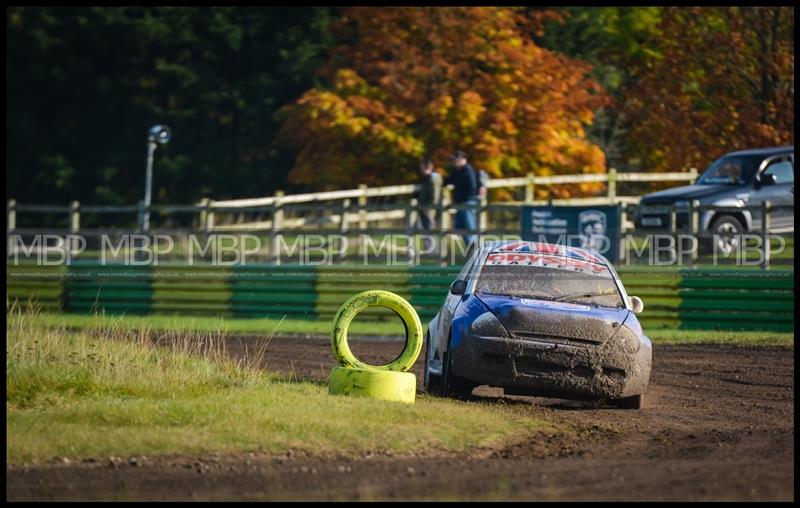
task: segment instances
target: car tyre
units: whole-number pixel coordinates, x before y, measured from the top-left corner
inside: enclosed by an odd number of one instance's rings
[[[442,391],[443,396],[459,399],[467,399],[471,396],[476,384],[466,379],[459,377],[452,373],[452,359],[450,355],[450,346],[448,343],[448,351],[444,353],[443,358]]]
[[[430,334],[428,330],[425,337],[424,380],[424,388],[426,393],[439,396],[443,394],[441,376],[430,373],[428,367],[430,344]]]
[[[643,405],[644,398],[644,394],[638,394],[638,395],[617,399],[611,400],[610,403],[618,408],[623,409],[641,409]]]

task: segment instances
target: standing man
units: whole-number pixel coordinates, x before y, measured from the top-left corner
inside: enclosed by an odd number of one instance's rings
[[[465,208],[457,210],[455,217],[455,228],[474,231],[476,227],[476,210],[478,195],[478,183],[477,174],[473,167],[467,162],[466,154],[462,151],[456,151],[453,157],[454,169],[446,178],[444,184],[453,184],[453,201],[455,205],[465,206]],[[475,241],[475,235],[470,232],[464,234],[463,238],[468,252],[472,249]]]
[[[443,179],[439,173],[435,171],[432,159],[425,159],[420,164],[420,177],[418,190],[416,194],[418,201],[418,214],[420,225],[424,229],[432,229],[436,227],[436,208],[440,200]]]
[[[418,225],[425,230],[433,230],[436,226],[436,220],[438,207],[441,197],[441,193],[443,178],[435,169],[432,159],[424,159],[420,164],[420,177],[416,194],[418,205],[417,211],[418,215]],[[435,241],[432,235],[427,234],[422,237],[424,251],[429,252],[433,251],[435,245]]]

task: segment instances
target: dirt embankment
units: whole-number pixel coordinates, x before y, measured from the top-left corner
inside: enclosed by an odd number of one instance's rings
[[[255,454],[195,457],[140,457],[32,467],[7,466],[7,499],[204,499],[432,499],[629,500],[733,500],[737,499],[794,500],[794,350],[789,348],[694,346],[655,346],[652,383],[643,411],[625,411],[551,399],[502,396],[501,391],[479,387],[476,398],[498,404],[514,404],[533,415],[569,424],[578,431],[561,435],[538,435],[510,447],[445,456],[409,457],[366,456],[355,458],[323,458],[292,454],[273,456]],[[334,364],[328,340],[276,338],[271,342],[265,360],[267,368],[323,382]],[[363,341],[353,344],[354,353],[372,364],[392,359],[403,345],[385,341]],[[228,348],[234,355],[253,348],[252,339],[232,339]],[[415,370],[421,375],[421,360]]]

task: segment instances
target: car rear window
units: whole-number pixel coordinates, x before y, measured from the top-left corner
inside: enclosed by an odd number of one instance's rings
[[[518,254],[512,259],[506,254],[494,254],[489,255],[477,278],[475,292],[480,293],[549,300],[556,300],[565,302],[619,308],[624,308],[623,300],[612,274],[605,265],[583,262],[563,257],[532,254],[522,255]]]

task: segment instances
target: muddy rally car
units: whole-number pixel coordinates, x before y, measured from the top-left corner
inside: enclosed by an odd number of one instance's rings
[[[506,394],[603,401],[621,408],[640,408],[649,383],[652,352],[651,341],[644,334],[635,314],[643,310],[640,298],[628,296],[615,270],[607,260],[595,251],[544,243],[513,241],[485,244],[471,256],[453,283],[442,307],[429,324],[426,336],[424,376],[426,392],[449,396],[468,396],[476,386],[485,385],[503,388]]]

